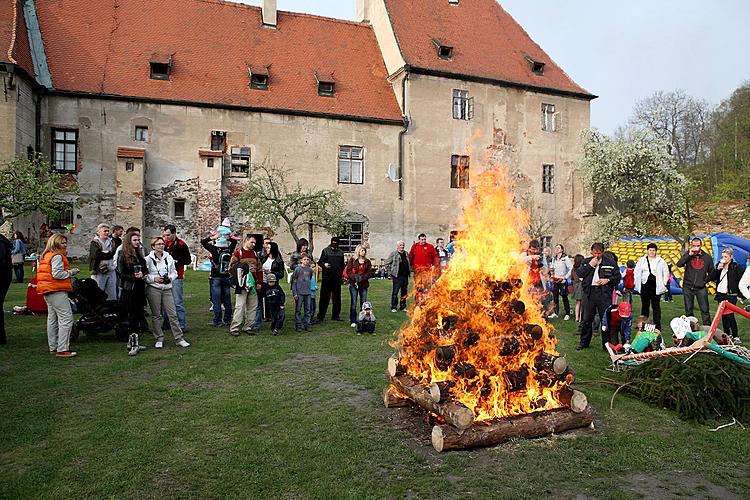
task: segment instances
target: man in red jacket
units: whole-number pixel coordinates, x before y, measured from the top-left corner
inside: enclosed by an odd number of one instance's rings
[[[416,299],[418,300],[421,294],[427,291],[431,285],[433,272],[439,264],[439,259],[438,254],[434,246],[428,243],[425,233],[418,234],[418,241],[412,245],[408,255],[414,274],[414,280],[416,291]]]
[[[184,268],[192,263],[192,257],[187,243],[183,240],[177,237],[177,228],[172,224],[166,224],[163,229],[163,238],[165,242],[165,250],[173,257],[178,275],[176,280],[172,281],[172,293],[178,320],[183,333],[187,331],[186,314],[186,310],[184,306],[183,297]],[[168,325],[166,318],[164,314],[165,321],[165,325]]]

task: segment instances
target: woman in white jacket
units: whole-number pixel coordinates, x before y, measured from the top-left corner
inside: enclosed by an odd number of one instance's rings
[[[653,309],[653,317],[651,318],[657,329],[662,330],[661,319],[661,311],[660,307],[661,295],[665,293],[668,285],[669,273],[669,269],[667,263],[657,255],[658,246],[654,243],[647,244],[647,253],[639,259],[635,266],[634,275],[635,287],[636,291],[640,293],[642,305],[641,315],[649,317],[649,311],[651,306]]]
[[[152,332],[156,339],[155,348],[159,349],[163,348],[164,338],[164,333],[162,329],[162,311],[166,314],[176,343],[180,347],[186,348],[191,345],[185,340],[177,318],[174,301],[171,289],[173,280],[177,278],[177,273],[174,261],[170,254],[164,251],[165,245],[163,238],[157,237],[151,241],[152,252],[145,258],[149,272],[146,277],[146,295],[150,307],[152,320]]]

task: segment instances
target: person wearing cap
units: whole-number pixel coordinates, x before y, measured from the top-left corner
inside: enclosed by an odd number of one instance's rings
[[[323,321],[327,313],[329,302],[332,302],[331,319],[335,321],[342,321],[340,316],[341,308],[341,288],[343,271],[345,267],[344,253],[339,247],[340,239],[335,236],[331,238],[329,246],[324,248],[318,261],[318,264],[322,271],[321,293],[318,313],[317,317],[318,321]]]
[[[641,315],[648,317],[650,308],[653,308],[653,320],[657,329],[662,330],[660,304],[662,295],[666,292],[669,278],[669,269],[665,260],[657,255],[658,246],[652,242],[647,245],[647,253],[639,259],[635,266],[634,273],[634,280],[635,290],[641,295]]]
[[[273,337],[278,335],[283,326],[285,318],[285,293],[279,285],[276,275],[272,273],[268,276],[264,294],[266,303],[271,320],[271,328]]]
[[[116,264],[113,258],[115,250],[114,240],[110,237],[110,228],[108,224],[101,223],[97,227],[96,234],[90,243],[89,254],[89,268],[91,273],[91,277],[96,281],[100,289],[104,291],[107,296],[107,300],[117,300],[117,283],[115,271]]]
[[[357,335],[361,335],[363,333],[375,334],[376,318],[373,312],[371,303],[366,301],[362,305],[362,309],[357,318],[356,327]]]

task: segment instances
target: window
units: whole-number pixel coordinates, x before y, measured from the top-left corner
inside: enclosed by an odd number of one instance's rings
[[[330,97],[334,96],[335,92],[335,82],[318,82],[318,94],[322,96]]]
[[[213,168],[214,166],[214,158],[207,158],[207,167],[209,168]]]
[[[554,165],[550,164],[543,164],[542,189],[542,193],[554,194]]]
[[[225,149],[226,136],[226,132],[222,131],[217,131],[215,130],[211,132],[211,151],[224,151]]]
[[[168,64],[152,62],[150,64],[150,78],[160,80],[169,80],[169,76],[170,68]]]
[[[253,89],[264,90],[268,90],[268,75],[256,74],[252,74],[250,78],[250,87]]]
[[[134,162],[132,161],[126,161],[125,166],[125,170],[128,172],[133,172],[134,170]]]
[[[443,59],[450,60],[452,56],[453,47],[435,38],[431,39],[437,49],[437,53],[439,57]]]
[[[174,218],[185,218],[185,211],[186,201],[183,199],[173,199],[173,208]]]
[[[452,155],[451,160],[451,188],[464,189],[469,189],[469,156]]]
[[[338,183],[363,184],[363,148],[354,146],[339,146],[338,163]]]
[[[58,215],[52,216],[48,216],[47,224],[50,229],[54,229],[65,228],[66,225],[73,223],[73,209],[72,205],[67,203],[60,204],[60,211]]]
[[[544,73],[545,62],[537,61],[528,56],[525,57],[531,68],[532,72],[541,77]]]
[[[473,118],[474,110],[474,101],[472,96],[470,99],[468,91],[455,89],[453,91],[453,119],[470,120]]]
[[[246,177],[249,174],[250,158],[250,147],[231,147],[231,163],[230,176]]]
[[[360,222],[347,222],[348,230],[348,234],[339,236],[340,243],[339,244],[339,248],[344,252],[354,252],[357,246],[363,243],[364,223]]]
[[[542,131],[556,131],[555,122],[555,105],[543,103],[542,106],[542,113],[541,117],[542,123]]]
[[[147,142],[148,140],[148,127],[144,126],[136,126],[135,129],[135,141]]]
[[[548,236],[542,236],[540,239],[541,248],[550,247],[552,246],[552,236],[546,235]]]
[[[77,130],[70,130],[52,129],[52,158],[55,169],[62,172],[75,172],[77,164]]]

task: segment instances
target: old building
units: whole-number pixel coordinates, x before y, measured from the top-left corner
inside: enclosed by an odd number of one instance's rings
[[[217,0],[2,0],[0,43],[5,99],[0,105],[1,124],[0,155],[4,160],[35,149],[49,155],[58,172],[75,175],[81,191],[76,203],[49,224],[54,227],[77,222],[83,234],[73,237],[73,253],[84,253],[89,235],[100,221],[143,227],[147,237],[159,233],[162,225],[171,221],[191,244],[228,214],[245,231],[262,232],[246,224],[232,201],[253,173],[253,163],[266,159],[289,167],[300,183],[341,190],[346,202],[351,229],[345,243],[369,242],[374,257],[384,257],[397,239],[413,240],[419,231],[433,239],[455,230],[458,205],[473,176],[497,161],[508,165],[516,182],[517,195],[539,216],[555,223],[549,238],[568,242],[578,237],[590,205],[576,173],[579,131],[589,126],[589,102],[594,97],[570,79],[494,0],[358,0],[358,23],[276,10],[276,1],[266,0],[261,8]],[[16,221],[16,227],[34,234],[45,220],[38,216]],[[291,252],[293,243],[281,226],[276,228],[281,248]],[[318,248],[327,235],[317,235]]]

